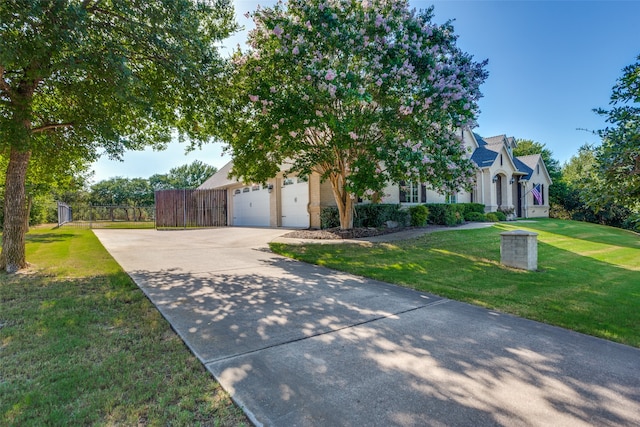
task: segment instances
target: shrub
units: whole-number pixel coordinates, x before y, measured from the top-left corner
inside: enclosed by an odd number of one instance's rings
[[[338,208],[334,206],[329,207],[322,207],[320,214],[321,228],[324,229],[338,227],[340,224]]]
[[[470,221],[478,222],[482,222],[486,221],[486,217],[484,213],[474,212],[470,212],[465,215],[465,220]]]
[[[495,214],[499,221],[506,221],[506,217],[505,213],[501,211],[496,211]]]
[[[491,222],[497,222],[499,221],[498,217],[495,212],[492,212],[485,214],[486,221]]]
[[[409,207],[410,223],[411,226],[421,227],[426,225],[428,219],[429,213],[429,209],[424,205],[417,205]]]
[[[472,212],[483,214],[485,213],[485,206],[484,204],[476,203],[464,203],[459,206],[463,206],[465,218],[467,214],[474,213]]]
[[[484,214],[485,207],[483,204],[475,203],[445,204],[438,204],[433,203],[425,205],[429,210],[429,222],[435,224],[451,226],[463,223],[467,216],[474,212],[481,214]]]
[[[361,204],[354,207],[354,227],[371,227],[375,228],[384,227],[387,221],[392,221],[396,222],[401,226],[405,226],[408,224],[409,214],[406,210],[401,210],[399,204]],[[322,229],[340,227],[339,213],[337,207],[333,206],[331,207],[325,207],[321,209],[320,217]]]

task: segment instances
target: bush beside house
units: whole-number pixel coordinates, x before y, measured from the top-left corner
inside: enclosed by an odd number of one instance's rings
[[[484,204],[473,203],[443,204],[436,203],[432,204],[420,204],[404,209],[398,204],[360,204],[355,207],[354,227],[371,227],[376,228],[385,227],[389,221],[396,223],[401,227],[409,225],[414,226],[423,226],[427,224],[454,226],[469,221],[486,221],[487,219],[484,213],[485,208]],[[330,206],[322,208],[320,215],[322,229],[339,227],[338,207]],[[503,213],[497,213],[501,216],[496,216],[495,221],[507,219]]]

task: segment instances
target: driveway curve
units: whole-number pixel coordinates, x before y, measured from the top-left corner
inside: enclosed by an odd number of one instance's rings
[[[640,425],[640,349],[634,348],[509,315],[284,258],[269,252],[268,242],[281,237],[288,230],[259,228],[223,228],[202,230],[167,231],[145,230],[93,230],[102,243],[167,319],[186,344],[242,408],[255,425],[271,426],[442,426],[449,425],[490,426],[589,426]]]

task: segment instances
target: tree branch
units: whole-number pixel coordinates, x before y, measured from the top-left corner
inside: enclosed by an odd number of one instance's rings
[[[68,128],[73,126],[74,124],[73,122],[69,122],[67,123],[52,124],[47,124],[31,129],[32,134],[33,133],[37,133],[44,132],[50,130],[54,130],[62,128]]]
[[[4,91],[10,97],[8,98],[12,98],[13,93],[12,89],[8,83],[6,81],[4,77],[5,71],[5,67],[0,65],[0,90]]]

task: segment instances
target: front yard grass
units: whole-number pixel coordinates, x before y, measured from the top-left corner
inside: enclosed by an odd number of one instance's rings
[[[324,245],[312,244],[298,245],[270,244],[273,251],[290,257],[367,277],[400,285],[528,318],[634,346],[640,347],[640,236],[624,230],[587,223],[549,219],[515,223],[500,223],[489,228],[468,230],[451,230],[428,234],[420,238],[405,241],[367,245],[347,244]],[[500,233],[512,229],[524,229],[538,233],[538,271],[522,271],[500,265]]]
[[[90,230],[64,227],[56,230],[37,228],[27,235],[27,260],[34,264],[28,271],[14,275],[0,274],[0,425],[15,426],[71,425],[183,425],[233,426],[250,424],[243,413],[191,353],[152,304],[106,251]]]

